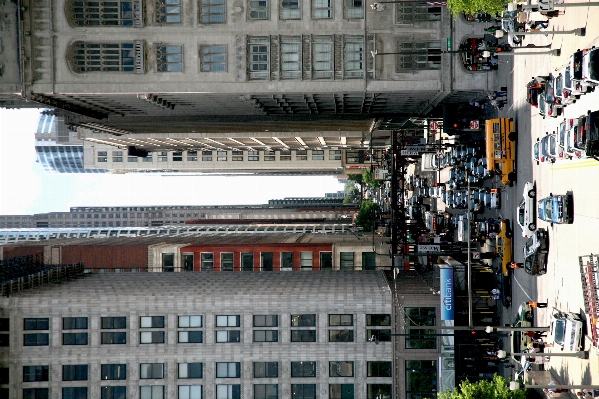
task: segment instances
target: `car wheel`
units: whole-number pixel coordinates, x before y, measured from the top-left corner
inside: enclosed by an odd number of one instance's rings
[[[545,267],[544,269],[540,270],[539,270],[538,274],[541,275],[542,275],[546,274],[547,270]]]
[[[516,132],[510,132],[508,135],[508,139],[511,141],[515,141],[517,139],[517,135]]]
[[[534,319],[534,315],[532,311],[529,311],[525,313],[525,317],[527,321],[533,321]]]
[[[534,190],[529,190],[528,194],[529,198],[534,198],[536,195],[536,191]]]
[[[529,230],[533,231],[536,230],[536,224],[532,223],[531,222],[528,226]]]
[[[516,174],[515,172],[511,172],[509,173],[508,174],[508,179],[512,182],[516,180]]]

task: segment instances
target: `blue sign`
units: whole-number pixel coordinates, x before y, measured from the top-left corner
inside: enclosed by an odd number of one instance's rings
[[[447,268],[440,268],[440,288],[441,310],[441,320],[454,320],[454,310],[455,306],[454,291],[454,283],[453,268],[449,267]]]

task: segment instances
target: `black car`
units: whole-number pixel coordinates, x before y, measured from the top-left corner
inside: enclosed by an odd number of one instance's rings
[[[538,79],[533,77],[531,81],[527,84],[527,101],[531,106],[538,107],[538,101],[539,95],[545,91],[545,87],[546,85],[544,79]]]
[[[599,111],[592,112],[589,110],[587,114],[585,122],[586,140],[584,147],[585,152],[588,157],[597,157],[599,154],[599,125],[598,127],[599,119]]]

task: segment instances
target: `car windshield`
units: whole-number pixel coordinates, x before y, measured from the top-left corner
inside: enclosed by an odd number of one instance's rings
[[[572,71],[571,71],[573,79],[581,80],[582,76],[582,51],[578,51],[573,54],[571,59],[572,65]]]
[[[555,80],[555,95],[558,96],[562,96],[563,94],[563,79],[562,75],[558,75]]]
[[[539,148],[540,146],[538,142],[534,144],[533,149],[534,158],[537,159],[539,159]]]
[[[538,97],[538,103],[539,113],[542,115],[546,114],[545,113],[546,101],[546,97],[545,93],[541,93]]]
[[[550,154],[555,154],[556,152],[556,141],[554,137],[553,136],[549,136],[549,148]]]
[[[548,103],[554,103],[555,101],[555,96],[554,83],[552,78],[550,77],[551,78],[547,80],[545,90],[545,101]]]
[[[589,55],[589,78],[593,80],[598,80],[599,78],[599,51],[597,50],[591,50],[590,54]]]
[[[566,128],[566,124],[565,121],[560,124],[559,135],[559,139],[560,145],[564,145],[565,139]]]
[[[544,207],[545,205],[544,213],[545,211],[545,216],[547,220],[552,220],[553,218],[552,213],[553,215],[553,204],[551,200],[550,199],[546,201],[545,200]]]
[[[572,149],[571,143],[573,132],[572,134],[572,130],[568,130],[566,140],[564,144],[565,144],[565,147],[566,151],[570,152]]]
[[[572,82],[570,70],[570,66],[568,66],[565,68],[564,75],[564,85],[569,88],[572,87]]]
[[[531,236],[525,243],[525,252],[528,253],[529,253],[531,248],[533,245],[533,239]]]
[[[549,144],[548,146],[549,138],[550,137],[546,136],[541,139],[542,152],[544,156],[548,154]]]
[[[559,345],[563,347],[564,342],[566,326],[566,321],[564,320],[556,320],[555,324],[554,337],[554,342]]]

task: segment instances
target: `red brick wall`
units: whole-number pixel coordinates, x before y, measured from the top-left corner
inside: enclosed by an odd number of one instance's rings
[[[85,268],[93,269],[104,268],[110,269],[119,268],[124,268],[126,272],[130,268],[139,268],[142,270],[147,270],[148,262],[148,248],[144,245],[118,246],[106,246],[100,245],[96,246],[90,245],[82,245],[80,246],[66,246],[62,247],[62,263],[73,263],[84,262]]]
[[[23,246],[25,247],[17,246],[8,246],[0,247],[3,252],[3,259],[6,259],[14,257],[29,255],[43,255],[44,248],[43,244],[39,246]]]

